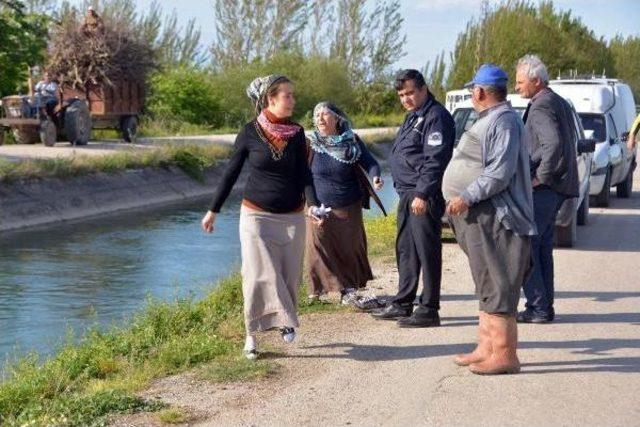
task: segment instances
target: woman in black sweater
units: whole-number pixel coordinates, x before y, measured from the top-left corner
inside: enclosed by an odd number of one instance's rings
[[[245,327],[247,333],[244,351],[247,358],[254,359],[257,355],[256,332],[279,328],[286,343],[295,339],[295,329],[299,324],[296,312],[298,287],[301,274],[305,235],[304,207],[306,198],[310,213],[314,212],[317,201],[310,172],[308,167],[304,132],[301,126],[290,121],[295,103],[292,82],[284,76],[271,75],[255,79],[247,89],[247,94],[256,105],[257,118],[246,124],[236,137],[234,151],[215,194],[209,210],[202,220],[202,227],[207,232],[213,232],[216,215],[223,205],[245,164],[248,169],[248,180],[244,191],[239,224],[240,230]]]

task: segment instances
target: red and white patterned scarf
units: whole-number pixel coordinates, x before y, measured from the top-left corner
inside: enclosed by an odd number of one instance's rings
[[[287,119],[279,119],[272,114],[266,109],[264,109],[257,118],[257,120],[260,126],[265,132],[271,141],[272,140],[287,141],[300,131],[301,127],[296,124],[291,122]]]

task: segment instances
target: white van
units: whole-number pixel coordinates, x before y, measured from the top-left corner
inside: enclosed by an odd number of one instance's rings
[[[594,141],[585,138],[580,118],[572,107],[574,117],[573,124],[575,129],[573,142],[576,146],[579,183],[579,197],[567,199],[562,205],[556,218],[555,231],[555,242],[557,246],[566,247],[571,247],[575,244],[577,237],[577,225],[584,225],[588,223],[589,205],[589,185],[592,162],[592,153],[594,146]],[[462,134],[470,128],[477,119],[477,114],[473,108],[471,100],[458,101],[452,112],[456,128],[456,146]],[[516,111],[523,115],[529,101],[516,94],[510,94],[506,97]]]
[[[462,89],[458,90],[447,91],[445,99],[445,108],[451,113],[453,113],[458,105],[466,101],[471,99],[471,92],[467,89]]]
[[[626,143],[626,135],[635,118],[635,103],[631,89],[628,85],[617,79],[591,78],[589,79],[564,79],[552,80],[549,86],[557,93],[567,99],[571,100],[580,117],[587,138],[594,138],[597,142],[594,154],[589,193],[593,205],[607,207],[609,203],[611,186],[616,186],[617,197],[630,197],[632,191],[633,173],[635,166],[635,153],[628,150]]]

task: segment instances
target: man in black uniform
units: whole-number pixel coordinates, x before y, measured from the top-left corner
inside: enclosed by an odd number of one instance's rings
[[[389,160],[394,186],[400,197],[397,214],[396,258],[399,275],[398,293],[383,307],[371,313],[374,317],[382,319],[398,319],[399,327],[428,327],[440,325],[439,311],[442,261],[441,218],[445,210],[445,202],[441,190],[443,174],[452,156],[455,134],[454,120],[446,109],[430,94],[423,76],[418,70],[401,70],[396,77],[395,87],[403,107],[409,112],[396,137]],[[421,268],[423,272],[423,288],[418,307],[413,312],[413,302],[416,296]]]

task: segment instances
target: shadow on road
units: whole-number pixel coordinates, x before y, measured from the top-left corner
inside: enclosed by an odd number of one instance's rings
[[[614,302],[626,298],[640,298],[640,292],[616,292],[580,291],[555,291],[555,299],[580,299],[582,298],[597,302]],[[473,301],[478,300],[476,296],[472,294],[444,294],[440,297],[442,301]]]
[[[399,347],[372,345],[362,345],[350,343],[336,343],[323,345],[302,347],[307,350],[322,349],[336,349],[342,352],[334,354],[310,354],[296,355],[287,357],[309,358],[350,359],[358,361],[373,362],[417,359],[447,356],[453,356],[459,353],[471,351],[474,345],[469,344],[455,344]],[[606,357],[572,361],[555,361],[524,364],[524,373],[538,374],[543,373],[576,372],[607,372],[640,373],[640,357]],[[519,343],[519,349],[523,350],[530,349],[566,349],[571,353],[597,356],[606,355],[615,350],[626,349],[640,349],[640,339],[591,339],[582,341],[553,341],[531,342],[527,341]],[[560,369],[529,370],[530,367],[553,367],[556,366],[565,367]]]

